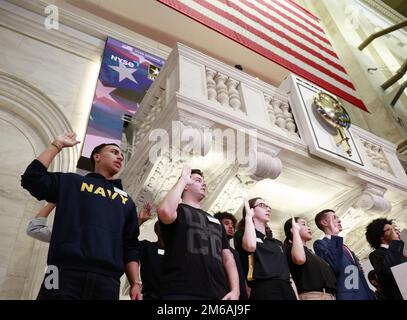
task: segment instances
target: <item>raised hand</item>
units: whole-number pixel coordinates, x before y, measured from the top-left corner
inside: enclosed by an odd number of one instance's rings
[[[338,222],[335,220],[333,215],[332,215],[329,220],[329,226],[328,226],[331,231],[333,235],[335,235],[339,234],[340,231],[338,226]]]
[[[296,222],[294,217],[292,217],[292,231],[293,235],[295,231],[296,232],[299,233],[300,229],[300,225]]]
[[[191,178],[191,168],[188,166],[184,166],[182,170],[182,172],[180,178],[181,179],[188,185],[192,183],[193,182]]]
[[[61,149],[65,147],[70,147],[74,146],[80,142],[76,140],[77,135],[73,132],[71,132],[69,133],[63,134],[56,137],[54,141],[54,143],[55,143],[61,147]]]
[[[151,204],[147,201],[143,204],[143,206],[139,214],[139,218],[138,216],[139,221],[139,225],[141,225],[145,222],[152,218],[151,208],[152,208]]]
[[[246,216],[247,217],[253,218],[254,216],[254,209],[250,207],[249,203],[247,199],[244,199],[244,204],[245,208]]]

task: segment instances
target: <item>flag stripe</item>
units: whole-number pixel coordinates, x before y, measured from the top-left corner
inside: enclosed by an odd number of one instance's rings
[[[290,0],[270,0],[275,4],[274,8],[275,7],[281,8],[285,10],[290,14],[294,15],[305,23],[307,24],[311,24],[311,26],[320,32],[324,35],[324,31],[319,25],[319,19],[300,6],[297,5],[297,4]],[[273,7],[268,5],[266,4],[269,8]],[[261,0],[260,1],[264,3],[265,1]]]
[[[302,22],[298,20],[300,19],[295,19],[298,15],[294,12],[285,7],[281,10],[278,6],[278,4],[274,6],[272,6],[268,3],[266,1],[261,0],[257,1],[253,1],[259,3],[266,7],[269,11],[273,11],[279,15],[282,18],[293,23],[298,25],[301,29],[305,30],[323,42],[329,47],[330,47],[329,41],[326,38],[321,28],[311,28],[315,26],[314,25],[308,21]],[[295,15],[295,17],[292,16]]]
[[[248,7],[245,5],[238,6],[230,0],[228,2],[230,7],[238,11],[249,19],[249,21],[253,21],[265,28],[268,35],[272,36],[274,32],[275,34],[290,41],[296,46],[304,50],[333,67],[342,72],[346,78],[346,71],[342,66],[338,64],[338,60],[332,54],[333,52],[326,49],[325,48],[306,36],[302,34],[290,26],[280,22],[278,19],[272,17],[268,14],[260,9],[256,12],[256,7],[244,0],[241,1],[247,3]],[[265,22],[267,18],[282,25],[282,31]],[[263,14],[262,20],[252,13],[253,10],[258,14]],[[330,57],[321,52],[316,51],[318,48],[329,53]],[[217,0],[219,1],[226,2],[226,0]],[[314,50],[313,46],[319,47]]]
[[[262,14],[261,3],[267,3],[263,0],[257,0],[255,8],[248,5],[253,5],[253,1],[241,0],[231,0],[227,1],[221,0],[157,0],[235,41],[258,53],[334,94],[367,111],[362,101],[358,98],[352,83],[348,79],[345,69],[341,67],[336,57],[328,54],[319,47],[315,47],[304,34],[300,34],[287,31],[288,35],[281,33],[281,27],[275,23],[270,23],[270,19]],[[285,19],[281,19],[286,25],[292,28],[293,24]],[[295,29],[304,29],[298,25]],[[288,5],[292,1],[286,1]],[[268,5],[272,2],[268,0]],[[276,3],[280,0],[272,1]],[[311,19],[308,15],[306,19]]]
[[[321,46],[330,51],[337,59],[336,53],[332,49],[332,47],[324,33],[318,32],[309,28],[309,24],[305,25],[296,19],[292,18],[285,10],[278,10],[268,4],[262,0],[246,0],[244,1],[249,2],[263,12],[268,12],[282,23],[289,25],[303,34],[306,35]]]
[[[286,54],[290,55],[300,61],[303,65],[305,67],[309,66],[327,75],[346,86],[353,89],[353,84],[349,81],[338,75],[338,74],[316,62],[312,58],[306,57],[306,54],[298,52],[300,50],[295,50],[283,44],[282,41],[278,41],[268,36],[256,29],[240,20],[228,13],[204,0],[195,0],[194,4],[190,3],[188,4],[192,7],[196,7],[200,5],[208,10],[207,15],[210,16],[214,13],[218,15],[212,19],[215,21],[225,19],[224,24],[228,25],[232,22],[236,26],[232,26],[231,30],[237,30],[242,27],[241,34],[245,30],[250,32],[252,37],[254,35],[265,42],[264,47],[271,45],[281,50]],[[181,0],[182,3],[185,0]]]
[[[246,8],[250,7],[252,10],[250,11],[257,11],[257,14],[260,14],[263,19],[264,17],[264,23],[265,21],[269,22],[269,25],[277,27],[274,22],[281,26],[280,29],[293,33],[303,38],[310,43],[311,46],[314,46],[328,54],[338,60],[338,57],[329,44],[325,41],[323,41],[318,37],[311,31],[301,24],[296,21],[292,19],[286,19],[277,15],[271,15],[269,9],[258,2],[254,1],[241,0],[242,7]],[[233,1],[237,3],[239,1]]]

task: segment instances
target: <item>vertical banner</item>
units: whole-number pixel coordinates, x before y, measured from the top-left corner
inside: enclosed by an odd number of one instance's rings
[[[94,147],[102,143],[115,143],[120,145],[122,138],[122,133],[125,125],[137,111],[140,103],[154,79],[158,76],[159,72],[165,61],[158,57],[108,37],[105,47],[100,71],[93,101],[86,134],[80,158],[77,167],[81,169],[90,170],[90,154]]]

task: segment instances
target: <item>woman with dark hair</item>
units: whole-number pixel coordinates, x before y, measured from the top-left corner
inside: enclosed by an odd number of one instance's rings
[[[336,277],[328,263],[306,247],[306,243],[312,239],[311,229],[306,221],[298,217],[287,219],[284,225],[284,230],[286,238],[284,242],[284,246],[291,274],[296,284],[300,300],[335,300],[336,284]]]
[[[262,198],[254,198],[246,201],[243,210],[243,217],[238,226],[238,230],[235,234],[235,247],[239,253],[248,284],[251,289],[250,300],[296,300],[296,294],[292,286],[287,260],[282,245],[281,241],[273,238],[270,230],[267,226],[271,209]]]
[[[375,249],[369,256],[369,259],[375,271],[381,287],[381,289],[386,300],[403,300],[403,298],[391,270],[392,267],[402,263],[407,262],[407,257],[403,254],[404,242],[400,239],[400,235],[393,224],[393,221],[385,218],[378,218],[369,223],[366,229],[366,238],[371,247]]]

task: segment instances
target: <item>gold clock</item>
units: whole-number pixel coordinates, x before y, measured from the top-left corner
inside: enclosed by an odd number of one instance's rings
[[[313,98],[313,105],[316,109],[317,112],[328,125],[337,130],[339,137],[337,144],[342,144],[345,152],[351,157],[352,151],[348,141],[349,139],[346,135],[345,130],[349,129],[351,122],[350,117],[341,103],[335,98],[329,94],[322,92],[318,92]]]

